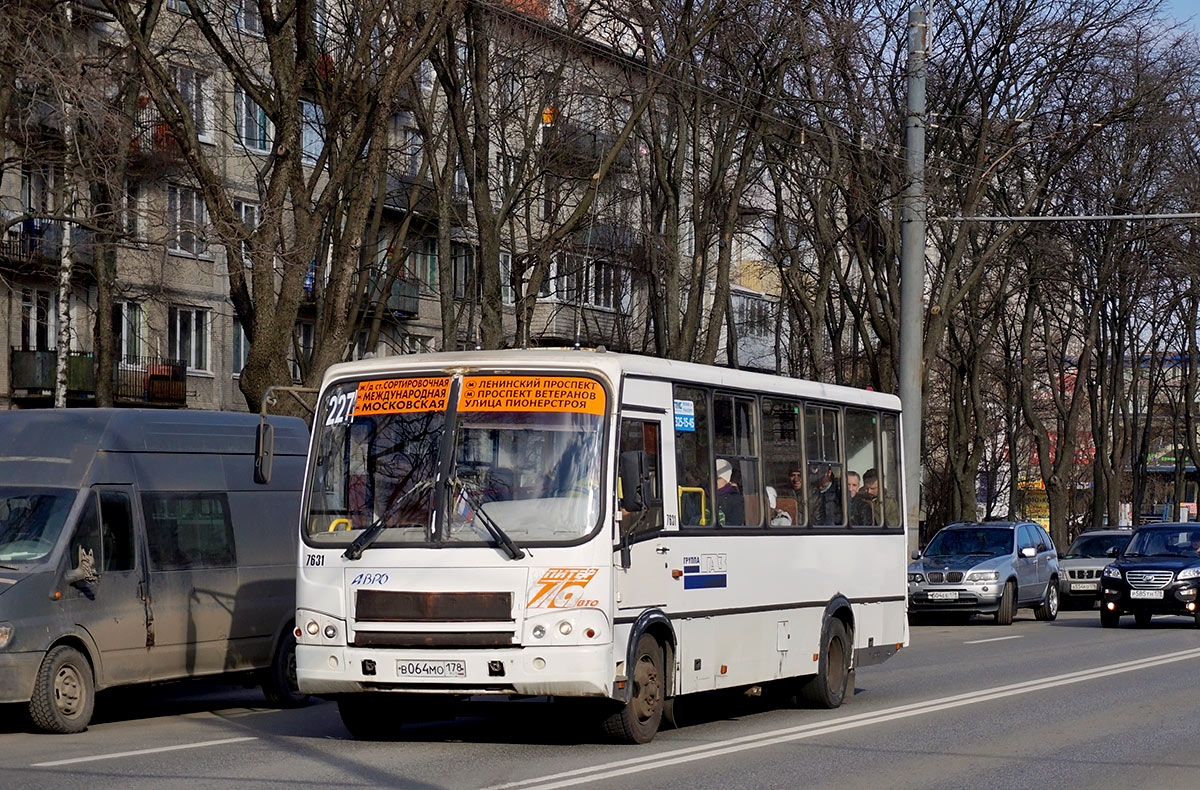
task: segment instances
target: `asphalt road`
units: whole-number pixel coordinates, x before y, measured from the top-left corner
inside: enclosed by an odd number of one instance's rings
[[[416,788],[542,790],[558,787],[623,788],[634,786],[723,790],[731,788],[1004,788],[1081,786],[1175,788],[1200,788],[1200,632],[1183,618],[1163,618],[1140,630],[1126,617],[1120,630],[1100,629],[1097,612],[1063,612],[1055,623],[1040,623],[1024,610],[1010,628],[979,622],[914,627],[912,645],[885,664],[859,670],[855,698],[834,712],[791,708],[773,696],[715,695],[693,698],[680,708],[684,726],[661,732],[652,744],[640,748],[607,744],[576,709],[536,701],[471,703],[452,720],[405,727],[394,741],[353,741],[342,726],[334,704],[320,702],[290,712],[267,709],[256,689],[190,684],[101,694],[94,724],[82,735],[56,736],[30,733],[13,707],[0,707],[0,786],[6,788],[223,788]]]

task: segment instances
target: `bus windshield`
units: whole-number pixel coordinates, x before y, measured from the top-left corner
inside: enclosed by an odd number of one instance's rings
[[[314,546],[347,546],[371,527],[381,530],[371,546],[475,545],[496,543],[495,528],[519,545],[569,542],[588,535],[599,523],[606,392],[596,380],[575,376],[466,376],[455,382],[448,376],[348,382],[331,387],[323,396],[306,523],[307,540]]]
[[[63,489],[0,487],[0,564],[15,564],[39,562],[45,560],[54,548],[77,493],[74,489]]]

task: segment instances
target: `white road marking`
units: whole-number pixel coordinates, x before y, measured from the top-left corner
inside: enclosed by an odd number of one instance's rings
[[[640,757],[487,787],[482,790],[553,790],[762,747],[800,740],[1003,698],[1187,660],[1200,659],[1200,648],[1150,658],[1124,662],[931,700],[903,705],[878,711],[847,716],[830,722],[818,722]]]
[[[962,644],[978,644],[1001,641],[1015,639],[1023,638],[1023,635],[1010,635],[1008,636],[996,637],[992,638],[968,641],[966,641]]]
[[[257,740],[257,737],[238,737],[232,738],[154,748],[74,758],[32,764],[31,767],[48,767],[133,756],[222,745],[239,742]]]

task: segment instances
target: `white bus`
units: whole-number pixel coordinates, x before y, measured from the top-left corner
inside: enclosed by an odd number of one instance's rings
[[[837,707],[852,687],[854,667],[882,661],[907,644],[906,558],[898,399],[891,395],[701,365],[599,351],[523,350],[403,356],[334,365],[325,376],[315,421],[306,484],[297,596],[297,677],[302,692],[335,697],[346,727],[357,736],[375,735],[441,695],[521,695],[598,698],[605,730],[619,741],[649,742],[678,695],[772,682],[819,706]],[[856,481],[877,497],[852,496]]]

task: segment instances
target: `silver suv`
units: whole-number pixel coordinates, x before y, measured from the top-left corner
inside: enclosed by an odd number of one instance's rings
[[[1067,551],[1059,556],[1060,578],[1060,600],[1064,608],[1091,608],[1101,596],[1102,569],[1113,562],[1113,558],[1121,553],[1129,542],[1133,534],[1132,528],[1117,529],[1092,529],[1079,535]]]
[[[914,553],[908,576],[909,613],[929,612],[974,614],[994,613],[997,624],[1010,625],[1018,608],[1033,608],[1038,620],[1054,620],[1058,612],[1060,575],[1056,550],[1050,537],[1038,524],[1031,522],[969,522],[948,525],[936,534],[923,551]]]

